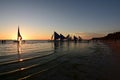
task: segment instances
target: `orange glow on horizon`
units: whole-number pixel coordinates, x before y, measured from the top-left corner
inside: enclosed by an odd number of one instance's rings
[[[51,36],[47,35],[37,35],[39,36],[35,35],[37,36],[30,35],[32,36],[28,35],[25,35],[21,34],[22,38],[22,40],[46,40],[50,39]],[[17,35],[15,34],[11,35],[0,35],[0,40],[10,40],[8,39],[13,40],[17,40]]]
[[[21,32],[22,40],[47,40],[51,39],[51,37],[52,35],[45,34],[47,35],[43,34],[45,35],[41,34],[36,35],[31,33],[32,34],[24,34],[26,33],[22,34]],[[9,35],[0,35],[0,40],[5,40],[3,39],[7,40],[8,39],[13,40],[17,40],[17,34],[13,34]],[[95,37],[87,34],[81,34],[78,36],[81,36],[83,40],[84,39],[92,39],[90,38]],[[98,35],[99,38],[101,35]],[[66,35],[65,34],[65,36],[66,36]],[[72,35],[71,34],[71,36],[72,36]],[[77,36],[77,35],[76,34],[76,36]],[[97,35],[96,34],[96,36],[97,36]]]
[[[51,38],[48,36],[28,36],[20,34],[22,35],[22,40],[47,40]],[[11,38],[14,40],[16,40],[17,39],[15,35],[14,37]]]
[[[20,27],[20,33],[22,37],[22,40],[47,40],[51,39],[52,33],[48,31],[44,31],[34,30],[34,32],[32,28],[26,28],[25,25],[22,25],[22,27]],[[17,33],[18,29],[17,31],[18,28],[16,27],[11,28],[13,29],[9,28],[12,30],[8,30],[8,29],[0,33],[0,40],[5,40],[3,39],[7,40],[8,39],[13,40],[17,40]],[[99,37],[104,36],[104,34],[94,33],[81,32],[79,33],[70,33],[71,36],[76,35],[77,37],[80,36],[83,38],[81,39],[91,39],[93,37]],[[63,32],[63,35],[66,36],[67,36],[67,34]]]
[[[22,28],[20,28],[20,32],[22,37],[22,40],[47,40],[51,38],[51,34],[50,36],[49,33],[45,34],[46,33],[42,34],[44,33],[39,33],[34,31],[34,32],[29,30],[27,31],[26,29]],[[10,31],[8,30],[0,33],[0,40],[17,40],[17,29],[13,29],[11,30]],[[41,32],[42,32],[42,31],[41,30]]]

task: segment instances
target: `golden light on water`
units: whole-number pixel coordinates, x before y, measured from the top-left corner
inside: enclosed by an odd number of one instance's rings
[[[20,62],[24,61],[22,60],[24,59],[19,59]]]
[[[17,48],[18,56],[18,61],[22,62],[23,60],[21,56],[21,50],[22,52],[21,47],[21,42],[20,40],[17,44]]]
[[[24,70],[26,68],[20,68],[20,70]]]

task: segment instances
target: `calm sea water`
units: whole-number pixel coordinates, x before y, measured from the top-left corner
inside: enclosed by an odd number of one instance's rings
[[[47,55],[52,54],[57,52],[57,53],[61,52],[59,53],[63,54],[66,52],[64,51],[80,50],[80,51],[85,49],[86,51],[87,47],[90,47],[88,46],[93,45],[93,43],[91,44],[85,43],[81,43],[77,44],[73,42],[70,43],[66,42],[62,43],[58,42],[60,43],[56,43],[45,41],[34,41],[36,40],[32,41],[29,40],[27,41],[24,43],[23,43],[19,46],[19,50],[18,51],[18,47],[17,43],[15,43],[12,41],[6,41],[6,43],[2,44],[1,42],[0,47],[0,62],[10,61],[12,60],[16,60],[20,58],[23,59],[30,58],[38,56],[40,57],[41,55],[41,57]]]
[[[53,80],[57,80],[59,76],[61,79],[61,80],[65,79],[66,80],[80,80],[81,78],[85,80],[98,80],[108,79],[111,74],[114,73],[116,77],[117,72],[116,74],[115,70],[116,65],[118,68],[118,63],[115,62],[117,61],[114,61],[116,58],[111,51],[108,46],[100,42],[76,42],[78,43],[72,42],[59,42],[55,43],[46,41],[26,41],[26,42],[19,45],[17,43],[13,43],[13,41],[8,41],[4,44],[0,43],[0,79],[9,80],[24,79],[29,78],[27,79],[35,78],[33,77],[37,75],[39,76],[35,79],[42,80],[49,80],[50,78]],[[78,77],[78,79],[74,79],[77,77],[72,76],[70,76],[74,74]],[[111,71],[111,69],[114,69],[114,71]],[[107,74],[107,77],[105,76],[103,76]],[[43,71],[43,75],[41,75],[42,73]],[[114,76],[111,77],[114,78]],[[45,71],[45,75],[44,73]],[[46,76],[47,74],[47,78]]]

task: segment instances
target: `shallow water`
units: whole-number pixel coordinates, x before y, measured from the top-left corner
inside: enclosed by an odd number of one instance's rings
[[[23,79],[32,79],[45,80],[49,80],[50,78],[53,80],[58,80],[58,78],[61,80],[81,80],[79,79],[88,80],[105,80],[103,79],[107,80],[111,79],[111,80],[115,79],[114,76],[111,78],[108,77],[113,73],[116,74],[116,72],[114,72],[116,67],[119,67],[118,63],[115,63],[115,57],[112,52],[107,45],[104,44],[100,42],[80,42],[76,43],[72,42],[59,42],[55,43],[46,41],[26,41],[25,43],[18,46],[16,43],[10,42],[9,42],[5,44],[0,44],[0,79],[4,78],[4,80]],[[111,69],[114,69],[112,72]],[[107,77],[105,76],[103,75],[107,75]]]
[[[23,58],[27,58],[31,57],[40,56],[48,55],[55,52],[56,50],[59,51],[59,50],[64,52],[65,50],[69,51],[70,50],[72,51],[77,50],[75,51],[80,50],[80,52],[82,48],[82,50],[87,49],[88,45],[89,46],[94,44],[82,43],[77,44],[73,42],[69,43],[66,42],[62,43],[56,43],[54,44],[53,42],[43,41],[27,41],[19,46],[20,51],[19,52],[17,43],[13,43],[12,41],[8,41],[8,42],[5,43],[7,44],[0,44],[0,62],[8,61],[12,60],[16,60],[20,55],[22,59]],[[57,49],[58,48],[60,49]]]

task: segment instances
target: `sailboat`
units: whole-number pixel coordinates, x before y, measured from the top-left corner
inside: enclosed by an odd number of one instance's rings
[[[82,41],[82,39],[79,35],[78,40],[78,41]]]
[[[20,33],[19,27],[18,25],[18,30],[17,41],[22,41],[22,37]]]
[[[60,35],[60,41],[62,41],[63,42],[65,38],[61,33]]]
[[[78,38],[75,36],[74,35],[73,39],[76,43],[77,42]]]
[[[55,33],[53,34],[50,41],[55,41],[59,39],[60,37],[60,36],[57,32],[53,32]]]
[[[68,34],[66,37],[67,42],[68,41],[71,41],[72,39],[72,37]]]
[[[22,42],[22,35],[21,37],[19,26],[18,27],[18,31],[17,36],[17,40],[13,41],[16,42],[18,42],[16,43]]]

